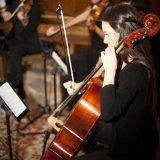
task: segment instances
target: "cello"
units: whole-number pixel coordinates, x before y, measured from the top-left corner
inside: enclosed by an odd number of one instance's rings
[[[61,128],[61,129],[52,142],[43,158],[45,160],[67,160],[69,159],[76,154],[85,141],[100,117],[100,99],[99,92],[101,88],[102,84],[102,80],[101,80],[99,72],[102,68],[102,64],[100,64],[97,68],[93,70],[89,76],[85,79],[83,85],[76,91],[74,95],[76,95],[89,81],[89,83],[85,92],[76,104],[70,114],[65,123]],[[116,47],[116,53],[118,54],[123,47],[127,46],[134,47],[135,43],[144,39],[148,37],[154,36],[159,30],[160,28],[160,21],[158,17],[152,14],[149,14],[144,17],[144,23],[145,27],[138,29],[127,36],[127,38]],[[64,105],[67,105],[69,100],[70,101],[73,97],[74,96],[70,96],[65,102],[66,104]],[[60,109],[63,109],[62,105]]]

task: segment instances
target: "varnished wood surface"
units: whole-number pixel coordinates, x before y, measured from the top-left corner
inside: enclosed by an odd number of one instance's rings
[[[67,160],[74,156],[81,147],[84,142],[84,141],[89,135],[94,126],[99,118],[100,114],[100,98],[99,93],[101,86],[92,83],[88,88],[87,90],[79,100],[74,107],[66,122],[63,126],[60,131],[56,136],[54,140],[51,144],[49,148],[49,150],[58,155],[64,160]],[[44,160],[50,160],[47,158],[51,156],[51,155],[48,151],[45,156]]]

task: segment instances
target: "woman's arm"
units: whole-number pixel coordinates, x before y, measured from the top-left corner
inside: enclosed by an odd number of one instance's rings
[[[122,114],[132,101],[136,95],[138,91],[143,84],[148,81],[148,74],[147,69],[143,66],[139,64],[130,64],[133,66],[129,66],[125,72],[125,76],[120,81],[117,88],[116,88],[114,84],[110,84],[106,85],[102,88],[100,93],[101,101],[101,107],[102,119],[105,121],[109,121],[118,116]]]

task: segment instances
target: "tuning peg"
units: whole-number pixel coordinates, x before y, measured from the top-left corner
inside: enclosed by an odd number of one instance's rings
[[[143,40],[149,37],[147,34],[145,34],[141,36],[141,40]]]
[[[131,43],[135,45],[138,41],[138,40],[139,39],[135,38],[131,40]]]

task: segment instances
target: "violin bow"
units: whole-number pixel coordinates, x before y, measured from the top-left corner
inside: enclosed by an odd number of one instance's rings
[[[66,29],[65,25],[64,20],[63,12],[60,4],[59,4],[57,9],[56,10],[57,13],[59,12],[61,16],[62,24],[61,26],[61,24],[59,25],[61,33],[62,40],[63,44],[63,47],[66,54],[67,52],[66,57],[68,74],[71,78],[71,85],[73,89],[74,87],[75,82],[74,78],[72,66],[70,54],[68,43],[67,35],[66,33]],[[62,30],[63,29],[64,36],[63,38]],[[58,13],[57,15],[58,20],[59,20]],[[65,42],[64,44],[64,40],[65,38]]]
[[[11,15],[7,22],[11,20],[14,16],[20,9],[24,4],[24,2],[27,0],[24,0],[20,2],[20,3]]]

